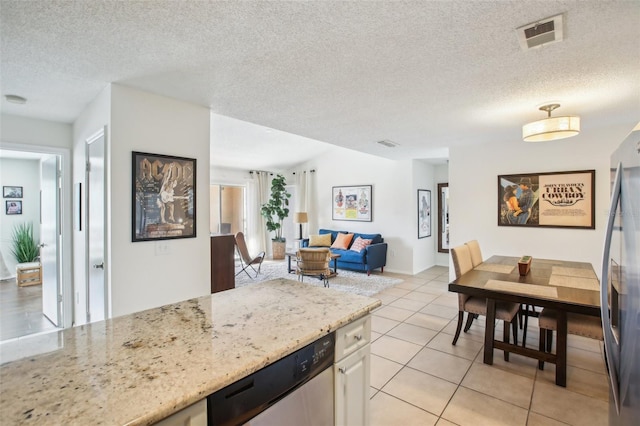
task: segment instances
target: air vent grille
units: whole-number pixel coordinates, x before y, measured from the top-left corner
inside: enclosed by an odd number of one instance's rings
[[[377,142],[379,144],[389,148],[393,148],[399,146],[399,144],[389,140],[382,140]]]
[[[520,45],[523,50],[527,50],[563,40],[563,15],[558,15],[553,17],[548,18],[532,23],[528,24],[517,29],[517,34]]]

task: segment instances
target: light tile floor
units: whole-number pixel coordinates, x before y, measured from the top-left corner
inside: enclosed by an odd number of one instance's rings
[[[457,295],[448,291],[449,273],[446,267],[435,267],[413,276],[383,273],[401,278],[405,281],[376,295],[383,303],[372,315],[371,426],[450,425],[606,425],[608,421],[608,385],[601,342],[576,336],[568,337],[567,388],[555,386],[555,365],[547,363],[543,372],[538,369],[536,360],[512,354],[509,362],[505,362],[501,351],[496,350],[492,366],[485,365],[482,360],[484,316],[475,321],[468,333],[462,333],[456,346],[451,345],[457,322]],[[538,331],[536,318],[530,318],[527,336],[527,346],[538,348]],[[501,335],[502,323],[497,321],[497,335]]]

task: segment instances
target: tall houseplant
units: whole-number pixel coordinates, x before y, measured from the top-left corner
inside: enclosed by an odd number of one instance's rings
[[[272,251],[274,259],[284,259],[285,239],[282,235],[283,225],[284,219],[288,217],[289,211],[289,198],[292,196],[286,190],[286,180],[283,175],[279,174],[272,179],[271,188],[271,197],[269,201],[261,206],[261,215],[265,218],[266,222],[267,230],[274,233],[274,238],[272,238]]]
[[[25,223],[14,226],[12,235],[11,246],[11,252],[18,263],[27,263],[37,261],[39,254],[39,248],[33,236],[33,225],[30,223]]]

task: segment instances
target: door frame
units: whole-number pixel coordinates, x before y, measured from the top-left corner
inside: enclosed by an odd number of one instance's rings
[[[62,165],[61,166],[62,173],[61,180],[60,214],[61,216],[60,221],[62,236],[62,243],[60,249],[61,264],[59,265],[61,273],[61,283],[60,287],[62,294],[62,314],[60,318],[60,328],[68,328],[72,326],[74,317],[73,290],[72,257],[73,259],[72,234],[73,225],[72,222],[73,213],[72,196],[72,181],[71,174],[72,170],[71,159],[71,150],[67,148],[62,148],[38,145],[11,143],[2,141],[2,149],[43,154],[60,155]]]

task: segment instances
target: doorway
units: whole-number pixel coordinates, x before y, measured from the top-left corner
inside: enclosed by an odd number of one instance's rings
[[[19,214],[8,215],[4,205],[2,209],[1,241],[0,250],[4,266],[0,283],[2,294],[0,342],[36,333],[49,331],[71,326],[73,316],[71,270],[71,249],[70,178],[71,170],[70,151],[66,149],[7,143],[3,143],[0,153],[0,180],[3,186],[20,187],[20,197],[16,199],[21,207]],[[20,287],[15,280],[17,262],[10,249],[13,227],[23,223],[30,223],[33,227],[34,240],[39,244],[42,284]],[[3,195],[3,202],[10,200]]]

